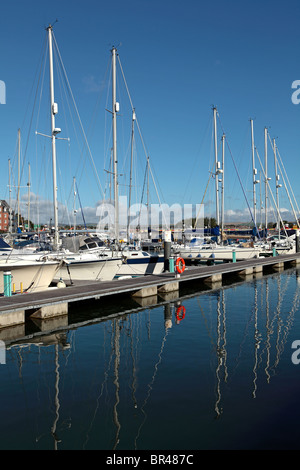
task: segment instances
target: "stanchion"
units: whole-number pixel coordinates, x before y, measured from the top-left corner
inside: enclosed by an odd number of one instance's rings
[[[12,277],[11,272],[8,271],[3,273],[4,287],[4,296],[11,296],[11,283]]]
[[[170,231],[166,231],[164,235],[164,272],[170,272],[169,262],[171,253],[171,233]]]

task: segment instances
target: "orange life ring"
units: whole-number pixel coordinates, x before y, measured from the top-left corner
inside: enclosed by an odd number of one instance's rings
[[[176,263],[176,269],[179,274],[183,273],[185,269],[185,263],[183,259],[184,258],[177,258]]]
[[[182,306],[179,306],[176,310],[176,320],[179,321],[183,320],[185,316],[186,311],[185,307],[181,305]]]

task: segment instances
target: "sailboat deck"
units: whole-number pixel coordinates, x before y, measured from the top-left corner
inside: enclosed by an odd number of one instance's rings
[[[101,297],[125,294],[133,294],[142,289],[153,287],[159,287],[175,282],[183,283],[205,280],[220,274],[222,279],[224,275],[234,275],[245,272],[251,268],[255,271],[258,269],[275,268],[281,263],[285,267],[300,263],[300,252],[288,255],[283,255],[267,258],[261,258],[209,266],[187,267],[180,277],[176,277],[174,273],[165,272],[159,275],[150,275],[134,278],[109,281],[77,281],[65,288],[61,288],[51,287],[44,291],[35,293],[24,293],[0,298],[0,314],[23,310],[29,310],[62,303],[79,302],[92,299],[100,299]]]

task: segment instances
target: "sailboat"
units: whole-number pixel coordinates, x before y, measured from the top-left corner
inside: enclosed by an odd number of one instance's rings
[[[236,261],[240,261],[259,257],[262,250],[261,247],[257,247],[252,243],[225,245],[223,246],[216,243],[197,243],[192,240],[189,244],[179,249],[177,254],[184,259],[194,262],[205,260],[227,261],[231,261],[235,258]]]
[[[16,263],[16,259],[28,262],[29,258],[33,261],[39,262],[41,256],[51,256],[52,264],[55,261],[59,269],[56,271],[54,280],[102,280],[112,280],[115,276],[122,262],[122,257],[112,254],[108,256],[100,251],[92,252],[70,252],[61,248],[61,242],[59,238],[58,221],[58,212],[56,166],[56,143],[57,135],[61,132],[60,128],[56,127],[55,118],[58,111],[58,106],[54,98],[53,56],[52,42],[53,28],[50,24],[47,29],[48,33],[49,57],[50,91],[51,134],[51,136],[45,136],[51,138],[52,144],[53,194],[54,218],[54,238],[52,251],[38,252],[34,253],[30,250],[24,250],[23,253],[12,250],[8,258]]]
[[[23,292],[38,292],[47,289],[50,285],[58,271],[62,262],[58,260],[50,260],[44,257],[44,259],[22,259],[13,257],[0,260],[0,293],[4,293],[4,276],[9,274],[11,281],[11,290],[16,293]]]
[[[0,237],[0,294],[10,295],[11,292],[17,293],[20,292],[36,292],[47,289],[51,283],[62,262],[61,260],[54,259],[50,260],[46,257],[36,256],[24,258],[19,256],[13,255],[13,248]],[[18,137],[19,157],[20,155],[20,128],[18,133]],[[18,204],[19,202],[19,193],[20,183],[18,174]],[[18,205],[18,220],[20,211]],[[11,222],[11,213],[10,215],[10,224]],[[8,207],[12,207],[10,203]],[[8,282],[6,284],[5,277]],[[8,288],[8,291],[4,291]]]
[[[127,245],[121,251],[119,244],[120,233],[119,230],[119,192],[117,158],[117,114],[119,111],[119,104],[116,98],[116,62],[117,50],[114,46],[111,51],[112,57],[112,116],[113,138],[113,154],[112,152],[113,162],[114,190],[114,227],[115,233],[114,237],[118,249],[118,255],[122,256],[123,262],[116,273],[116,277],[119,278],[123,276],[130,276],[134,277],[149,274],[160,274],[164,268],[164,257],[160,255],[153,255],[143,250],[137,245]],[[134,122],[136,118],[135,111],[133,108],[132,127],[132,138],[133,140],[134,126]],[[147,160],[147,164],[149,167],[149,157]],[[129,234],[127,226],[127,235]],[[128,201],[131,201],[130,196]],[[131,175],[132,167],[130,173]]]
[[[260,257],[261,247],[255,246],[253,242],[227,245],[220,243],[220,236],[217,236],[217,241],[215,242],[206,243],[203,239],[196,239],[183,247],[180,247],[178,252],[179,256],[186,260],[194,261],[209,260],[209,259],[221,261],[231,261],[234,259],[237,261]],[[215,180],[216,202],[216,217],[217,227],[220,227],[219,193],[219,175],[222,174],[222,224],[221,231],[223,234],[224,214],[224,158],[225,148],[224,144],[225,140],[225,135],[222,136],[222,164],[223,168],[218,160],[217,149],[217,108],[213,106],[214,136],[215,170],[214,176]]]
[[[282,186],[279,182],[279,178],[277,156],[277,147],[274,138],[273,141],[272,146],[274,154],[275,178],[276,192],[276,201],[273,195],[269,183],[271,179],[268,175],[268,151],[267,146],[268,130],[265,126],[264,133],[264,142],[265,164],[265,169],[262,168],[265,186],[265,235],[267,235],[267,231],[268,223],[267,219],[269,194],[270,194],[277,212],[277,222],[278,234],[276,235],[266,236],[264,240],[256,240],[255,245],[262,248],[262,255],[266,256],[271,254],[275,247],[277,254],[287,254],[294,253],[296,249],[295,244],[295,235],[288,236],[286,231],[280,214],[279,201],[279,189]],[[256,224],[256,206],[255,185],[261,181],[257,180],[256,179],[257,170],[255,169],[254,156],[253,120],[250,120],[251,125],[252,147],[253,182],[253,195],[254,217],[254,223],[257,235],[258,231]],[[281,225],[286,235],[282,235],[280,229]],[[256,148],[257,155],[261,165],[259,155]],[[294,211],[295,219],[298,222],[295,212]]]
[[[72,253],[67,255],[63,254],[61,255],[66,264],[60,268],[56,276],[61,279],[84,280],[112,280],[117,272],[122,261],[121,257],[112,255],[111,257],[103,257],[101,252],[99,253]],[[54,99],[53,61],[52,44],[53,27],[49,25],[48,29],[49,49],[50,88],[51,110],[51,127],[53,171],[53,187],[54,209],[54,247],[57,251],[59,245],[58,218],[57,191],[56,174],[56,147],[55,149],[56,136],[61,130],[55,126],[55,116],[57,112],[57,105]]]

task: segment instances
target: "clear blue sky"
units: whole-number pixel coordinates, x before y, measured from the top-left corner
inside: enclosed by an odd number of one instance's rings
[[[111,108],[110,94],[106,103],[105,79],[112,45],[117,46],[126,79],[162,202],[169,204],[201,203],[213,161],[212,134],[212,105],[216,105],[237,168],[251,206],[251,147],[249,118],[254,118],[255,141],[260,157],[264,158],[263,127],[268,126],[271,138],[275,138],[296,198],[300,200],[299,178],[300,164],[300,106],[292,103],[292,82],[300,79],[299,51],[300,39],[300,5],[298,0],[277,1],[255,0],[250,2],[234,0],[208,2],[200,0],[134,0],[107,2],[96,0],[76,1],[12,0],[1,4],[0,33],[1,54],[0,79],[6,83],[6,105],[0,105],[1,199],[8,199],[8,158],[12,160],[16,179],[16,152],[17,130],[21,127],[24,164],[23,199],[27,193],[27,164],[31,165],[32,192],[44,201],[52,198],[51,186],[46,188],[45,180],[52,181],[48,150],[43,149],[47,139],[36,138],[35,131],[49,132],[41,118],[49,112],[37,95],[35,112],[41,106],[39,121],[34,117],[30,127],[35,91],[33,85],[40,62],[48,24],[58,20],[54,27],[54,33],[88,140],[92,156],[104,189],[106,184],[107,146],[104,136],[111,122],[105,107]],[[64,118],[64,108],[58,82],[55,89],[59,110],[56,125],[62,129],[62,136],[71,138],[70,148],[63,141],[58,144],[59,199],[72,208],[72,177],[76,176],[81,202],[90,219],[101,196],[85,151],[85,165],[80,166],[76,137],[70,136],[71,121]],[[247,208],[227,147],[226,152],[226,211],[243,211]],[[129,176],[128,155],[125,163],[123,145],[128,150],[130,123],[125,124],[125,109],[120,98],[121,107],[118,138],[120,172]],[[280,207],[290,209],[289,202],[282,188]],[[48,97],[48,70],[45,70],[43,96]],[[140,152],[140,186],[146,157]],[[214,201],[214,188],[211,184],[205,199]],[[273,156],[269,146],[270,172],[273,172]],[[123,180],[120,176],[120,192],[124,191]],[[153,203],[158,200],[152,187]],[[103,117],[106,112],[106,129]]]

